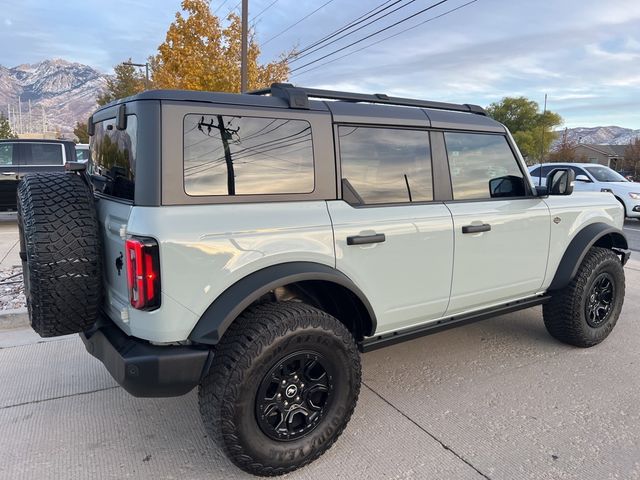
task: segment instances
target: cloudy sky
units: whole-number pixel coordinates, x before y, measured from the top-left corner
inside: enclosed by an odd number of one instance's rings
[[[640,128],[640,0],[477,0],[463,7],[470,0],[448,0],[398,25],[322,60],[317,59],[433,5],[437,0],[401,0],[383,13],[404,6],[400,10],[291,64],[293,83],[366,92],[378,92],[438,100],[486,105],[505,96],[523,95],[542,103],[546,92],[549,97],[549,108],[563,115],[567,127],[607,125]],[[179,6],[179,0],[114,0],[16,1],[0,0],[0,64],[9,67],[56,57],[88,64],[108,73],[117,62],[129,57],[139,62],[154,52]],[[379,5],[395,3],[381,0],[333,0],[314,14],[282,33],[286,29],[328,0],[250,0],[250,17],[255,21],[257,37],[263,44],[263,60],[268,61],[294,46],[304,48]],[[211,8],[223,16],[236,6],[238,0],[214,0]]]

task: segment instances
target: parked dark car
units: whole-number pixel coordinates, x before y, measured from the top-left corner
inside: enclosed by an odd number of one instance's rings
[[[16,196],[17,184],[26,173],[63,171],[65,163],[76,161],[75,143],[71,141],[53,140],[9,139],[11,140],[0,140],[0,210],[13,210],[17,209]]]

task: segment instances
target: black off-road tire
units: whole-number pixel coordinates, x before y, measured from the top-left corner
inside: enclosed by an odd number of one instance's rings
[[[244,312],[230,327],[215,350],[210,372],[203,380],[199,389],[199,402],[201,414],[207,430],[219,446],[238,467],[252,474],[266,476],[280,475],[304,466],[321,456],[338,438],[346,426],[356,405],[361,383],[361,369],[359,355],[354,339],[345,326],[329,314],[303,303],[292,302],[258,304]],[[326,375],[334,383],[325,404],[326,410],[309,431],[296,438],[275,439],[264,432],[268,431],[258,419],[259,414],[261,385],[268,379],[282,377],[273,373],[291,358],[301,355],[312,356],[317,355],[327,364]],[[298,381],[303,382],[307,376],[303,375]]]
[[[585,348],[599,344],[610,334],[618,320],[623,304],[625,292],[625,279],[623,267],[619,258],[612,250],[596,247],[592,247],[586,255],[575,277],[568,286],[554,294],[549,302],[543,305],[543,314],[545,326],[550,334],[559,341],[575,346]],[[588,307],[596,282],[600,282],[603,278],[613,285],[613,292],[608,313],[596,325],[588,314]]]
[[[102,249],[94,198],[86,183],[79,175],[64,173],[26,175],[18,186],[18,220],[25,293],[32,328],[42,337],[52,337],[85,331],[96,322],[102,302]]]

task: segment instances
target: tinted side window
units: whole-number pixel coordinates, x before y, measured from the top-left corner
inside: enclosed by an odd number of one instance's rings
[[[0,165],[13,165],[13,144],[0,144]]]
[[[473,199],[485,199],[501,197],[517,197],[526,195],[524,176],[504,136],[470,133],[458,133],[446,132],[445,137],[450,168],[454,200]]]
[[[63,165],[63,146],[59,144],[35,143],[25,143],[23,152],[24,152],[23,164],[29,166],[42,166]]]
[[[344,196],[349,203],[366,204],[421,202],[433,200],[433,191],[429,134],[424,131],[368,127],[339,126],[339,137]]]
[[[89,167],[94,188],[101,193],[129,200],[134,200],[135,178],[135,170],[137,150],[137,117],[133,115],[127,115],[127,126],[125,130],[117,130],[115,118],[95,123],[95,132],[91,139],[91,163]]]
[[[187,194],[192,196],[213,195],[292,194],[312,193],[315,185],[311,126],[307,121],[291,119],[263,118],[219,115],[201,115],[191,114],[184,117],[184,187]]]

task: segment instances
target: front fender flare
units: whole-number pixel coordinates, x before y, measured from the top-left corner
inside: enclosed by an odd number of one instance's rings
[[[229,326],[246,308],[265,294],[278,287],[297,282],[310,280],[331,282],[342,286],[348,289],[359,298],[367,310],[372,322],[372,332],[376,327],[376,319],[373,309],[363,293],[348,277],[338,270],[322,264],[310,262],[290,262],[264,268],[246,276],[225,290],[205,311],[189,335],[189,339],[194,342],[214,345],[218,343]]]
[[[548,290],[558,290],[563,288],[571,282],[577,273],[579,267],[590,248],[600,241],[608,237],[610,241],[610,248],[626,250],[628,249],[627,239],[622,231],[604,223],[594,223],[585,227],[573,237],[562,258],[551,283]]]

